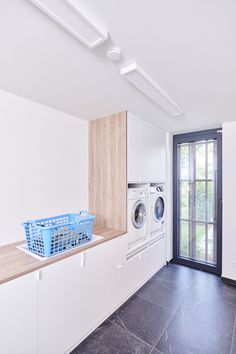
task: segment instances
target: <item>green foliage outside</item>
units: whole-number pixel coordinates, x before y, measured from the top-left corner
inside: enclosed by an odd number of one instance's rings
[[[189,144],[182,145],[180,148],[180,175],[181,179],[180,186],[180,214],[181,219],[192,219],[199,222],[193,222],[194,233],[196,238],[195,248],[195,258],[199,260],[205,260],[206,244],[206,227],[208,227],[208,261],[213,262],[213,226],[209,224],[205,226],[201,221],[208,221],[213,222],[214,199],[214,182],[208,180],[213,178],[213,143],[208,143],[208,166],[206,170],[206,143],[196,145],[195,158],[196,179],[195,183],[191,185],[191,189],[196,196],[195,205],[190,205],[189,194],[190,194],[189,165],[189,150],[190,152]],[[181,244],[180,251],[181,255],[187,257],[191,256],[189,248],[189,242],[190,226],[188,221],[181,221],[180,226],[181,230],[180,235],[181,235],[180,244]],[[204,179],[204,181],[198,181],[198,179]]]

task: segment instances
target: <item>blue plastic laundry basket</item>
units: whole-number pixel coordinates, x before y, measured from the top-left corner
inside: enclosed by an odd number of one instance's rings
[[[24,224],[28,249],[34,253],[44,257],[49,257],[88,242],[88,241],[92,240],[93,224],[95,217],[84,211],[81,211],[77,214],[67,214],[48,218],[29,221],[25,222]]]

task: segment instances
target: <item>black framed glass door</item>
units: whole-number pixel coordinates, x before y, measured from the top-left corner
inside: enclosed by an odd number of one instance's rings
[[[222,193],[222,171],[222,153],[221,132],[218,130],[209,130],[194,133],[184,134],[174,136],[174,261],[180,263],[219,274],[221,274],[221,248],[222,219],[221,215]]]

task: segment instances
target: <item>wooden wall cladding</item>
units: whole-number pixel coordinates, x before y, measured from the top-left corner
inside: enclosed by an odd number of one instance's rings
[[[95,226],[103,226],[125,232],[127,231],[127,112],[116,113],[90,122],[89,137],[89,155],[90,159],[89,166],[89,196],[90,212],[96,215]]]

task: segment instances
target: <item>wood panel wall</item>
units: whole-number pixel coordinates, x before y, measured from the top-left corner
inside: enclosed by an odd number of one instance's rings
[[[103,226],[125,232],[127,231],[127,112],[116,113],[90,122],[89,137],[89,155],[90,159],[89,174],[89,202],[90,212],[96,216],[95,226]]]

